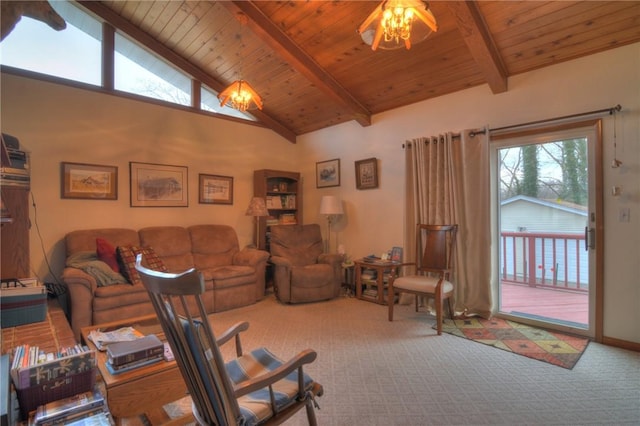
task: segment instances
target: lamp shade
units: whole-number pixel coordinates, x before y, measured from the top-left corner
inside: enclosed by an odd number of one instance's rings
[[[333,196],[323,196],[321,200],[320,209],[320,214],[327,215],[340,215],[344,214],[341,201],[337,197]]]
[[[251,200],[249,205],[246,211],[245,215],[250,216],[258,217],[259,216],[268,216],[268,212],[264,198],[258,197],[253,197]]]

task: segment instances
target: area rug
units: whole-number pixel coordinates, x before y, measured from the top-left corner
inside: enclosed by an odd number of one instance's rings
[[[545,330],[507,320],[494,318],[489,320],[478,318],[472,318],[461,320],[445,320],[443,324],[443,332],[447,333],[491,346],[568,369],[572,369],[579,359],[589,343],[588,339]]]

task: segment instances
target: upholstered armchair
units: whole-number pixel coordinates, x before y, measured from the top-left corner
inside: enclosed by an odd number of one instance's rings
[[[307,225],[276,225],[271,227],[271,236],[270,245],[271,259],[274,269],[274,290],[279,301],[286,303],[296,303],[317,301],[330,299],[339,296],[342,280],[341,255],[323,253],[323,242],[319,224],[309,224]]]

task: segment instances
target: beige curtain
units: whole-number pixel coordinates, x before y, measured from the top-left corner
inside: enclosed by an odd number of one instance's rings
[[[489,318],[491,314],[492,300],[490,277],[490,228],[489,161],[488,138],[482,134],[471,135],[472,131],[466,130],[458,138],[449,133],[435,137],[414,139],[405,143],[406,176],[405,259],[415,259],[415,227],[416,223],[435,224],[459,224],[453,279],[455,286],[455,310],[458,315],[478,315]]]

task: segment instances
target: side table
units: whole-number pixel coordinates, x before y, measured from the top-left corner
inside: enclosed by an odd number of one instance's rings
[[[354,260],[355,268],[355,276],[356,298],[369,301],[384,305],[386,304],[386,292],[387,280],[390,273],[395,269],[396,273],[399,273],[400,263],[396,262],[376,260],[372,261],[366,261],[363,259]],[[376,272],[375,280],[369,280],[363,279],[363,270],[370,269]],[[362,287],[366,284],[376,288],[365,291]]]

